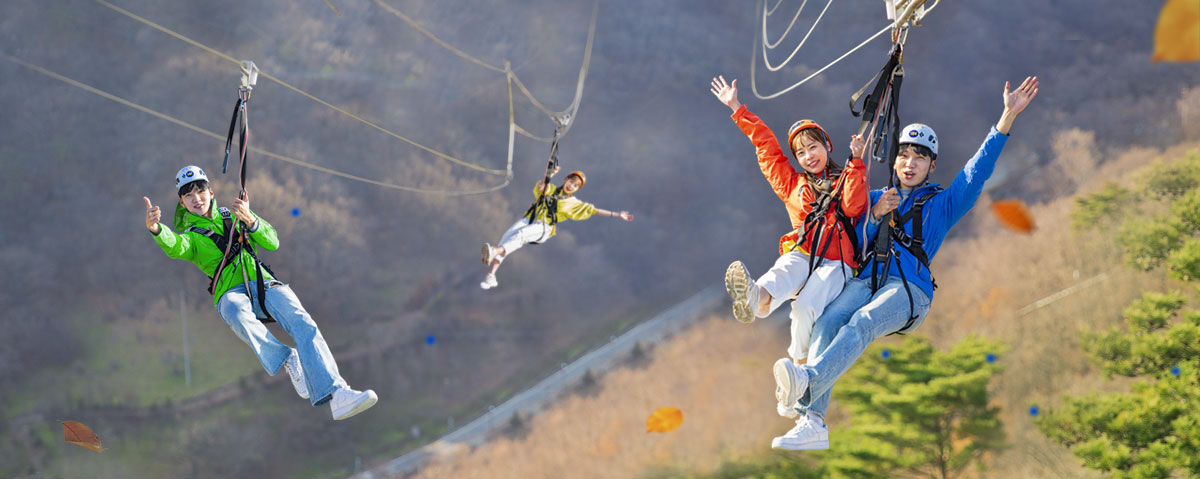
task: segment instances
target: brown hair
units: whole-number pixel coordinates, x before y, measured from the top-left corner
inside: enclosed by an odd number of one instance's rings
[[[795,154],[795,150],[794,145],[797,138],[804,138],[812,142],[816,142],[826,148],[828,154],[829,146],[825,142],[825,138],[821,130],[814,128],[805,128],[794,135],[793,140],[793,144],[788,146],[792,148],[794,156]]]

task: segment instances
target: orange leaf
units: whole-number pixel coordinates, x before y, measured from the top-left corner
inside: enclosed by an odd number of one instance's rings
[[[78,445],[96,452],[103,452],[100,441],[95,433],[84,424],[74,421],[61,421],[63,428],[64,438],[66,442]]]
[[[1155,32],[1155,46],[1151,62],[1167,61],[1178,62],[1188,62],[1200,60],[1200,2],[1193,0],[1167,0],[1160,13]]]
[[[992,202],[991,207],[993,212],[1002,225],[1016,232],[1026,234],[1030,233],[1035,227],[1034,219],[1022,201],[1018,200],[998,200]]]
[[[669,432],[679,427],[683,421],[683,414],[680,409],[671,407],[665,407],[658,409],[651,414],[647,420],[647,433],[654,432],[660,432],[664,433]]]

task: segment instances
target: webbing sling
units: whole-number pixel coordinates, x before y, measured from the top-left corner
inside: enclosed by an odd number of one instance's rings
[[[235,106],[228,133],[224,160],[222,166],[222,174],[226,173],[233,137],[239,118],[241,122],[239,145],[239,157],[240,167],[239,184],[241,189],[240,198],[245,200],[249,197],[246,188],[248,140],[248,102],[257,79],[258,67],[251,61],[242,61],[240,65],[241,77],[238,100]],[[258,278],[256,290],[260,308],[266,317],[265,323],[274,321],[266,306],[265,297],[266,287],[263,280],[263,263],[258,259],[254,246],[249,242],[248,235],[244,233],[245,223],[240,221],[226,229],[230,236],[237,239],[235,243],[241,243],[241,249],[247,252],[254,260]],[[243,266],[243,283],[249,292],[248,276]],[[243,229],[243,234],[237,235],[239,229]],[[231,250],[227,250],[227,259]],[[267,272],[273,274],[268,267]],[[222,265],[227,261],[223,258]]]
[[[557,127],[555,130],[546,168],[538,195],[523,216],[528,218],[531,224],[537,221],[539,214],[544,211],[547,217],[546,224],[548,228],[554,227],[557,222],[558,201],[561,197],[561,186],[548,195],[545,191],[546,186],[550,184],[550,179],[555,169],[559,167],[559,161],[557,156],[558,146],[558,138],[562,127]]]

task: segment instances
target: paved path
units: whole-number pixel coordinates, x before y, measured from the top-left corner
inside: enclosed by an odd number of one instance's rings
[[[429,458],[436,455],[483,444],[499,428],[505,426],[514,414],[529,415],[540,411],[568,389],[578,384],[587,371],[604,372],[620,363],[637,343],[655,343],[697,321],[727,301],[722,285],[716,285],[705,289],[626,332],[564,367],[532,387],[512,397],[471,422],[429,444],[390,461],[380,467],[354,475],[351,479],[375,479],[407,477],[417,472]]]

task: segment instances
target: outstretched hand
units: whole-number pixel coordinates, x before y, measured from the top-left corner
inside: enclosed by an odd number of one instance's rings
[[[161,229],[159,225],[161,218],[161,211],[160,207],[152,205],[151,201],[147,197],[143,197],[146,208],[146,216],[145,221],[147,229],[152,233],[156,235],[160,232]]]
[[[1010,83],[1006,82],[1003,96],[1005,108],[1012,111],[1014,114],[1018,114],[1027,107],[1038,92],[1039,81],[1036,76],[1032,77],[1028,77],[1015,90],[1009,91]]]
[[[622,211],[617,214],[619,218],[628,222],[634,221],[633,220],[633,215],[627,211]]]
[[[996,125],[996,130],[1000,133],[1008,135],[1013,122],[1018,114],[1022,112],[1031,102],[1038,92],[1039,81],[1036,76],[1028,77],[1015,89],[1010,92],[1010,83],[1006,81],[1003,95],[1004,111]]]
[[[717,98],[721,103],[731,108],[731,110],[737,111],[742,104],[738,101],[737,94],[737,79],[733,80],[732,84],[727,84],[723,76],[713,77],[710,90]]]

